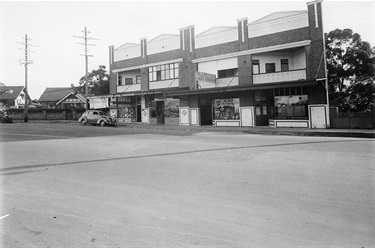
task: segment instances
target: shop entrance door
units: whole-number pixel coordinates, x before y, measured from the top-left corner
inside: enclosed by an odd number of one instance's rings
[[[268,115],[269,109],[269,105],[267,99],[267,91],[265,90],[261,90],[263,91],[256,91],[255,94],[255,118],[256,126],[267,126],[269,125],[268,121],[269,117]]]
[[[156,104],[156,112],[157,124],[163,124],[165,123],[164,118],[164,101],[157,101]]]
[[[212,125],[212,106],[210,105],[201,105],[200,107],[200,111],[201,125]]]
[[[137,121],[137,122],[141,122],[141,105],[137,105],[137,111],[136,109],[137,113],[136,111],[137,117],[136,115]]]

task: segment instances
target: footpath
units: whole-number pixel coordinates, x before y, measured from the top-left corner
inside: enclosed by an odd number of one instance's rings
[[[263,127],[227,127],[205,126],[182,126],[160,125],[153,125],[138,123],[119,124],[119,127],[126,127],[134,129],[160,130],[171,131],[178,131],[201,132],[224,132],[241,133],[252,134],[275,135],[283,135],[306,136],[312,136],[335,137],[346,137],[369,138],[375,138],[375,129],[320,129],[298,128],[285,128]]]
[[[153,131],[164,132],[192,132],[196,133],[201,132],[216,132],[239,133],[251,134],[274,135],[282,135],[305,136],[339,137],[371,138],[375,138],[375,129],[321,129],[299,128],[277,128],[265,126],[259,127],[227,127],[205,126],[192,126],[158,125],[154,125],[139,123],[127,123],[118,125],[119,128],[142,129],[148,132]],[[62,123],[79,125],[78,121],[66,120],[68,121],[60,120],[46,120],[42,121],[30,120],[31,123]],[[18,123],[23,121],[14,121]]]

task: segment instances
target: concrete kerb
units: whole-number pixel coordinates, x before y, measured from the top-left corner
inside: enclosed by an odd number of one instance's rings
[[[203,126],[174,126],[156,125],[152,125],[135,123],[125,124],[126,127],[138,129],[161,130],[185,131],[206,132],[220,132],[243,133],[250,134],[273,135],[280,135],[303,136],[312,136],[335,137],[346,137],[369,138],[375,138],[375,130],[367,129],[312,129],[290,128],[257,127],[225,127]]]

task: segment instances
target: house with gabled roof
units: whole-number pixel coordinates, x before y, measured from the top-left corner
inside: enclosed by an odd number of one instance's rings
[[[44,109],[45,108],[59,109],[70,108],[85,108],[86,104],[86,102],[85,97],[80,94],[81,93],[76,93],[72,87],[50,87],[45,89],[45,90],[42,94],[39,99],[39,103],[41,103]]]
[[[25,99],[24,86],[6,86],[3,82],[0,86],[0,103],[6,107],[9,108],[23,108],[25,104]]]

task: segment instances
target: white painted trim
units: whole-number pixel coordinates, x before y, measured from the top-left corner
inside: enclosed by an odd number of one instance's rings
[[[306,46],[310,45],[311,41],[312,40],[303,40],[305,41],[301,41],[290,43],[266,47],[253,49],[237,52],[214,56],[202,58],[192,60],[193,63],[197,63],[204,62],[219,60],[224,59],[241,56],[244,55],[248,55],[266,52],[291,48],[295,47]]]
[[[192,25],[179,29],[180,31],[188,29],[194,28],[194,25]]]
[[[318,3],[314,3],[314,8],[315,22],[315,28],[318,28],[319,26],[318,19],[317,4]]]
[[[190,39],[190,52],[192,52],[193,51],[192,46],[192,40],[193,42],[192,35],[192,31],[191,33],[192,29],[190,27],[189,31]]]
[[[179,125],[188,126],[192,125],[189,123],[191,122],[190,117],[190,108],[188,107],[179,107]],[[182,115],[182,111],[185,111],[186,113],[183,118]]]
[[[241,18],[237,20],[237,22],[249,20],[248,19],[247,17],[243,17],[245,18]]]
[[[185,42],[184,31],[186,30],[182,30],[182,46],[183,46],[182,50],[185,50]]]
[[[200,108],[190,108],[190,124],[193,126],[200,126]],[[192,121],[196,120],[195,121],[195,122]]]
[[[241,123],[240,124],[240,120],[214,120],[215,126],[218,127],[240,127]]]
[[[175,63],[183,62],[181,61],[184,59],[180,58],[178,59],[177,59],[165,61],[158,62],[154,63],[146,64],[138,66],[129,67],[118,69],[112,70],[112,73],[116,73],[120,72],[133,70],[138,69],[150,67],[155,66],[166,64]]]
[[[255,121],[254,106],[250,106],[248,107],[240,107],[240,124],[241,128],[242,126],[253,127],[255,126]],[[242,112],[243,114],[243,110],[251,110],[251,125],[243,125],[244,120],[243,117]]]
[[[244,21],[241,21],[241,25],[242,35],[242,42],[246,41],[245,40],[245,36],[244,38],[245,34],[245,30],[244,32],[245,28]]]
[[[309,5],[322,2],[322,0],[317,0],[315,1],[307,2],[306,5]]]

